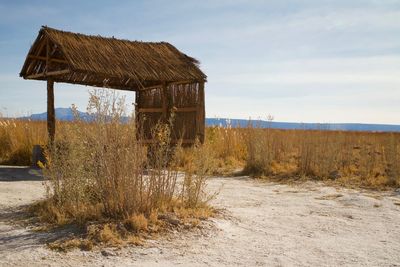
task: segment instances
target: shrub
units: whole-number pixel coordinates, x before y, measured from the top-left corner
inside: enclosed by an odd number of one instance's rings
[[[215,155],[210,145],[201,145],[197,142],[194,147],[186,149],[187,151],[187,161],[184,165],[183,172],[184,170],[184,176],[180,194],[182,203],[184,203],[185,207],[193,208],[203,204],[207,198],[207,194],[205,190],[207,178],[214,172],[215,168]]]
[[[176,167],[176,152],[180,147],[172,147],[169,140],[169,124],[159,124],[154,129],[153,134],[158,141],[148,147],[144,146],[136,127],[134,118],[131,117],[127,123],[122,123],[121,118],[125,116],[126,105],[123,98],[119,98],[117,94],[102,90],[92,91],[87,111],[94,120],[89,122],[80,119],[78,115],[73,123],[65,124],[62,131],[58,132],[54,143],[47,152],[48,163],[43,172],[47,180],[47,205],[42,207],[47,210],[50,206],[53,214],[61,214],[48,219],[56,223],[60,222],[59,216],[65,222],[84,224],[89,221],[98,221],[102,219],[124,221],[129,228],[134,231],[140,231],[147,228],[147,221],[156,210],[172,210],[179,197],[180,205],[194,207],[204,204],[204,191],[206,176],[210,173],[206,166],[205,159],[200,157],[204,151],[203,146],[197,145],[193,150],[193,160],[198,166],[191,168],[190,174],[193,179],[189,182],[185,177],[183,185],[178,183],[178,171]]]

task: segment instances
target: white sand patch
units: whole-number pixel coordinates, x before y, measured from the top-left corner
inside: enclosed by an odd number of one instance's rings
[[[232,178],[214,178],[210,180],[209,191],[216,191],[223,185],[220,193],[212,204],[218,208],[224,209],[221,216],[204,223],[201,229],[183,233],[177,232],[159,240],[149,240],[144,247],[130,247],[116,250],[112,249],[114,256],[103,256],[99,250],[88,252],[76,250],[66,253],[59,253],[47,249],[45,245],[47,234],[34,232],[17,225],[13,225],[9,218],[18,207],[43,197],[44,191],[41,180],[24,179],[19,175],[17,181],[5,181],[10,173],[4,174],[0,169],[0,266],[7,266],[198,266],[233,266],[237,265],[248,266],[393,266],[400,264],[400,206],[393,203],[400,203],[400,194],[395,192],[373,192],[350,189],[338,189],[311,182],[293,186],[254,181],[246,177]]]

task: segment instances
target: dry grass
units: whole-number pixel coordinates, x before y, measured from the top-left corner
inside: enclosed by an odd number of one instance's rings
[[[228,123],[228,127],[210,127],[206,128],[206,143],[215,156],[215,168],[216,174],[223,174],[230,175],[234,171],[243,167],[247,156],[246,149],[246,145],[244,141],[242,132],[237,129],[232,127],[232,125]]]
[[[121,118],[126,115],[124,99],[104,90],[92,92],[87,112],[94,116],[94,121],[89,123],[76,119],[75,123],[66,123],[56,137],[55,141],[46,151],[47,164],[43,168],[43,174],[46,179],[47,199],[32,206],[31,210],[42,222],[57,226],[74,223],[84,229],[84,234],[74,241],[54,243],[53,248],[64,250],[74,246],[83,247],[82,242],[90,241],[94,245],[118,246],[128,244],[141,244],[142,233],[160,232],[163,226],[180,225],[182,221],[172,221],[169,215],[163,217],[165,222],[160,222],[159,217],[164,214],[175,214],[175,209],[206,209],[208,197],[204,190],[207,178],[212,171],[212,157],[206,155],[208,147],[200,145],[185,150],[185,154],[190,160],[191,164],[185,164],[185,174],[180,178],[177,166],[177,151],[182,151],[181,146],[173,147],[170,143],[170,123],[160,124],[153,129],[153,135],[159,141],[149,146],[143,146],[134,119],[127,123],[121,123]]]
[[[44,122],[25,121],[13,119],[0,119],[0,164],[9,165],[31,165],[31,157],[33,145],[38,144],[44,145],[46,134],[46,123]]]
[[[382,133],[360,132],[284,130],[249,128],[237,128],[229,126],[227,127],[207,127],[206,135],[205,153],[211,153],[213,161],[208,163],[215,174],[232,174],[236,169],[244,168],[245,173],[259,177],[268,176],[290,178],[302,177],[316,179],[333,180],[342,185],[365,186],[375,188],[380,188],[388,186],[398,186],[400,177],[400,133]],[[3,118],[0,122],[0,164],[21,165],[31,165],[31,152],[34,144],[46,144],[46,122],[22,121]],[[90,125],[79,123],[57,122],[59,140],[71,137],[67,136],[73,133],[80,136],[82,131],[96,142],[96,137],[92,131],[96,129],[94,125]],[[181,149],[175,152],[176,157],[174,164],[182,170],[189,171],[193,168],[192,151],[188,149]],[[113,155],[108,154],[109,159],[104,159],[103,164],[115,163],[115,169],[118,165],[117,160]],[[154,147],[160,156],[169,151]],[[130,142],[131,138],[125,138],[125,142]],[[81,148],[72,153],[80,153]],[[97,146],[102,145],[99,140]],[[77,163],[69,162],[68,164],[79,164]],[[86,147],[91,146],[87,142]],[[134,153],[145,153],[137,151]],[[171,179],[171,175],[166,178]]]
[[[148,219],[142,214],[138,214],[140,215],[133,215],[128,218],[124,221],[125,227],[129,230],[135,232],[146,231],[148,228]]]
[[[206,135],[205,153],[211,153],[213,161],[208,163],[212,168],[214,174],[222,174],[231,175],[236,169],[244,168],[245,173],[259,177],[268,176],[288,178],[300,178],[333,180],[341,185],[362,186],[377,188],[399,185],[400,169],[400,133],[392,133],[325,131],[285,130],[251,128],[237,128],[229,126],[227,127],[207,127]],[[31,153],[33,144],[46,144],[46,122],[22,121],[3,118],[0,122],[0,164],[23,165],[31,165]],[[95,125],[61,122],[57,122],[58,139],[71,138],[66,135],[73,133],[81,135],[79,128],[84,128],[89,138],[96,139],[95,135],[90,136],[90,131],[95,129]],[[176,157],[174,164],[182,170],[189,171],[193,168],[192,151],[188,149],[181,149],[175,152]],[[109,159],[102,163],[109,165],[113,160],[118,167],[117,158],[109,154]],[[155,147],[155,151],[160,151],[159,156],[168,151]],[[125,138],[125,142],[130,142],[130,138]],[[97,147],[102,144],[97,141]],[[190,175],[186,178],[190,182]],[[68,164],[77,164],[70,161]],[[78,150],[74,152],[80,154]]]
[[[214,151],[222,151],[229,147],[229,151],[237,151],[229,155],[244,165],[244,173],[257,177],[275,177],[283,180],[300,178],[304,179],[331,180],[346,186],[360,186],[374,188],[396,187],[400,185],[400,133],[351,132],[339,131],[284,130],[252,128],[213,127],[207,129],[207,141],[214,147]],[[219,153],[220,160],[227,160],[223,153]],[[225,138],[225,136],[235,136],[235,138]]]

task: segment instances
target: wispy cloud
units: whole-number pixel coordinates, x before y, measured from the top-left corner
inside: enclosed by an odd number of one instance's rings
[[[351,121],[399,123],[400,105],[400,74],[400,2],[393,0],[372,0],[300,1],[296,0],[280,1],[246,0],[230,1],[165,1],[161,0],[141,1],[78,1],[72,0],[64,3],[47,0],[37,3],[28,1],[0,2],[0,57],[3,61],[0,67],[0,106],[6,104],[16,112],[23,107],[29,107],[38,112],[44,109],[45,93],[43,84],[18,80],[17,73],[24,57],[39,28],[43,24],[68,30],[131,39],[155,41],[163,40],[171,42],[184,52],[200,59],[203,69],[209,77],[206,87],[207,115],[245,118],[249,116],[255,117],[273,113],[277,119],[299,121]],[[61,84],[56,86],[56,105],[67,106],[74,102],[83,107],[87,97],[87,88],[74,88]],[[33,96],[38,104],[30,102]],[[73,8],[79,3],[81,8]]]

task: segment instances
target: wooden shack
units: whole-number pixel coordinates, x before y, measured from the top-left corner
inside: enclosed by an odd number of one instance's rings
[[[199,61],[181,52],[172,45],[166,42],[147,42],[123,40],[82,34],[63,31],[43,26],[30,49],[19,76],[25,79],[42,80],[47,81],[47,121],[50,140],[55,139],[54,83],[59,82],[132,91],[136,91],[136,117],[143,126],[145,142],[151,142],[151,128],[160,121],[168,121],[172,113],[174,114],[172,134],[172,140],[181,140],[187,144],[194,143],[197,137],[203,143],[205,120],[204,85],[207,77],[199,68]]]

